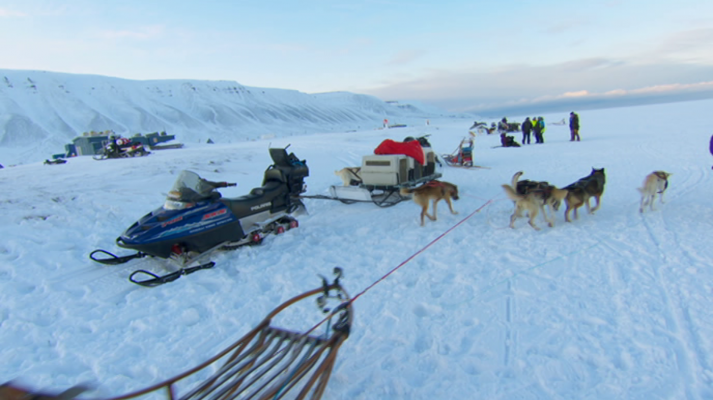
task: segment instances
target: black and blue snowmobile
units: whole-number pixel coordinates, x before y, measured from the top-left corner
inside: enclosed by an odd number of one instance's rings
[[[167,275],[161,276],[145,270],[136,270],[129,278],[132,282],[145,286],[154,286],[169,282],[189,273],[214,266],[213,262],[201,263],[212,251],[220,249],[231,249],[250,244],[259,244],[266,235],[277,234],[298,226],[298,221],[293,216],[306,208],[298,196],[305,191],[304,178],[310,175],[305,160],[300,160],[292,153],[288,154],[285,148],[269,148],[270,154],[274,163],[265,170],[262,186],[251,190],[249,194],[235,198],[223,198],[216,189],[236,185],[232,183],[207,181],[191,171],[182,171],[168,194],[164,205],[147,214],[129,227],[115,242],[119,247],[136,250],[136,254],[117,256],[100,248],[89,255],[92,260],[109,265],[121,264],[136,258],[149,256],[171,260],[180,269]],[[149,277],[140,280],[136,277]]]

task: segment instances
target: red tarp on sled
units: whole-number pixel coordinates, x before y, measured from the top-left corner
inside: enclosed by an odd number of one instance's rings
[[[421,144],[416,140],[405,142],[397,142],[390,139],[386,139],[374,150],[374,154],[380,155],[403,154],[412,157],[421,165],[425,165],[425,155]]]

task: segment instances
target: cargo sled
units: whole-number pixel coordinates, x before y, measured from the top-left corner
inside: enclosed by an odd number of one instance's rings
[[[358,202],[371,202],[381,207],[389,207],[409,198],[400,194],[400,188],[412,188],[439,178],[443,175],[437,171],[436,165],[439,161],[425,136],[416,139],[408,137],[402,142],[386,140],[375,149],[376,154],[363,156],[358,178],[353,180],[349,186],[330,186],[330,196],[302,196],[308,198],[317,198],[338,200],[347,204]]]

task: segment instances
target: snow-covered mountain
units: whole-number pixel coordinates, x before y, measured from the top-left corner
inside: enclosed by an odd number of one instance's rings
[[[312,133],[379,128],[385,119],[394,124],[424,124],[425,119],[441,115],[442,111],[417,105],[386,102],[372,96],[344,92],[308,94],[292,90],[247,87],[233,81],[167,80],[138,81],[102,76],[19,70],[0,70],[0,147],[11,150],[16,159],[7,160],[7,156],[3,154],[4,163],[30,162],[44,159],[53,153],[62,152],[64,144],[85,132],[111,130],[124,136],[161,131],[176,135],[177,140],[186,143],[204,142],[208,139],[222,143],[250,140],[270,135],[280,137]]]

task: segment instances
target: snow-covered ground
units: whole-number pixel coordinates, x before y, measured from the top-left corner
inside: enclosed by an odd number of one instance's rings
[[[237,182],[237,187],[220,190],[226,198],[238,196],[259,185],[270,160],[267,148],[286,146],[310,166],[307,195],[327,194],[330,185],[341,184],[332,171],[357,164],[383,140],[428,134],[436,153],[452,153],[473,120],[435,119],[427,126],[308,135],[222,145],[189,144],[185,149],[157,151],[144,158],[100,161],[78,157],[63,165],[28,164],[1,169],[0,288],[0,383],[11,380],[40,389],[59,391],[83,382],[95,388],[84,397],[102,398],[149,386],[198,364],[239,338],[282,301],[321,284],[317,274],[328,275],[336,265],[345,269],[344,286],[355,295],[429,244],[428,248],[356,300],[353,331],[341,350],[324,399],[713,399],[713,260],[710,235],[713,225],[713,158],[709,152],[711,100],[581,112],[582,142],[571,144],[567,126],[548,125],[545,144],[513,148],[492,148],[500,143],[497,135],[476,137],[475,159],[485,169],[442,168],[443,179],[459,186],[462,198],[453,204],[460,214],[452,216],[442,204],[438,221],[419,226],[417,205],[407,201],[387,209],[366,203],[346,205],[336,201],[306,199],[309,215],[300,216],[300,228],[269,238],[261,245],[215,254],[216,266],[150,290],[128,282],[128,274],[157,260],[144,259],[112,268],[92,262],[87,255],[97,247],[120,253],[113,240],[139,217],[160,205],[179,171],[190,168],[207,179]],[[501,188],[518,169],[525,172],[523,179],[544,180],[561,187],[589,174],[592,167],[605,168],[607,181],[601,208],[594,216],[582,213],[577,221],[565,223],[561,208],[554,227],[535,231],[521,218],[514,230],[508,227],[512,206]],[[673,172],[665,202],[653,212],[638,213],[639,188],[646,174],[659,169]],[[544,115],[550,123],[567,116],[563,114]]]

